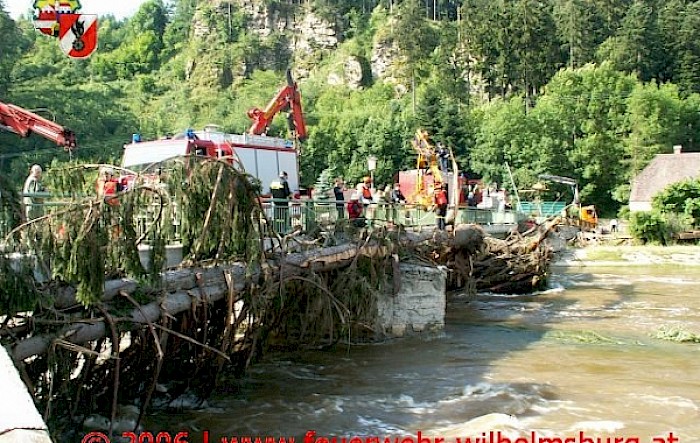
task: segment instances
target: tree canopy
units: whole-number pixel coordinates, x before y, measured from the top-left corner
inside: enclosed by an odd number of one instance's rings
[[[149,0],[128,20],[100,16],[98,52],[85,61],[65,58],[54,39],[36,32],[28,20],[14,21],[7,15],[0,0],[0,100],[30,109],[48,109],[47,116],[77,132],[81,148],[75,153],[78,161],[118,161],[122,147],[136,131],[148,139],[216,122],[229,132],[242,133],[250,124],[245,111],[264,105],[284,82],[284,71],[291,66],[299,82],[310,135],[301,147],[302,186],[313,186],[323,170],[352,182],[367,174],[366,157],[371,154],[379,158],[376,180],[389,184],[398,170],[416,166],[410,140],[418,127],[428,131],[432,138],[452,147],[462,171],[488,181],[510,184],[510,171],[516,188],[529,188],[543,172],[571,177],[580,182],[583,199],[600,207],[603,213],[614,213],[625,201],[630,179],[657,153],[670,152],[674,144],[682,144],[685,151],[700,151],[699,42],[700,2],[684,0],[543,0],[445,0],[261,1],[251,9],[231,0],[213,4],[200,0]],[[25,140],[0,132],[0,170],[19,186],[29,164],[68,159],[67,155],[36,135]],[[298,51],[300,23],[311,14],[328,23],[338,41],[336,47],[315,44]],[[357,61],[363,73],[360,85],[332,84],[327,80],[345,69],[350,59]],[[275,121],[268,134],[287,136],[287,127],[282,118]],[[380,51],[388,53],[389,70],[377,71]]]

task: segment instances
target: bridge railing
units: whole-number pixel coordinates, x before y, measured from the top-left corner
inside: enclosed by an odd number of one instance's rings
[[[267,219],[276,231],[284,234],[296,229],[309,230],[317,226],[329,226],[339,221],[348,219],[346,202],[331,200],[317,201],[308,199],[302,200],[288,200],[265,199],[261,202]],[[419,230],[436,225],[435,212],[423,206],[407,204],[373,203],[364,207],[363,216],[368,227],[390,224],[399,224],[410,230]],[[501,211],[468,207],[458,207],[455,213],[454,207],[448,213],[448,218],[463,224],[498,225],[515,225],[522,217],[518,212],[510,210]]]
[[[34,219],[38,216],[46,214],[50,211],[58,210],[67,207],[75,201],[58,197],[47,192],[33,193],[19,194],[21,203],[19,208],[13,207],[7,199],[0,195],[0,244],[4,241],[5,237],[16,227],[18,219],[26,221],[27,212],[33,214]],[[32,203],[24,203],[25,197],[31,198]],[[18,208],[22,214],[15,213]]]
[[[271,224],[273,229],[280,234],[286,234],[297,229],[309,231],[315,228],[330,228],[341,220],[348,220],[348,215],[346,206],[347,202],[331,200],[318,201],[309,199],[293,200],[270,199],[260,199],[266,222]],[[427,227],[436,226],[435,212],[422,206],[406,204],[374,203],[364,207],[363,215],[369,228],[389,224],[403,225],[408,230],[419,231]],[[516,224],[521,217],[519,213],[510,210],[500,211],[467,207],[458,207],[456,211],[452,208],[448,213],[448,219],[461,224],[498,225],[508,226]],[[25,196],[42,198],[42,202],[34,204],[42,209],[38,212],[45,213],[66,207],[76,201],[57,197],[46,193],[29,194]],[[135,227],[138,235],[146,233],[151,227],[159,211],[148,206],[137,214]],[[15,218],[10,214],[11,207],[0,199],[0,239],[4,239],[13,227],[12,222]],[[174,236],[171,240],[175,241],[179,240],[179,219],[173,217]]]

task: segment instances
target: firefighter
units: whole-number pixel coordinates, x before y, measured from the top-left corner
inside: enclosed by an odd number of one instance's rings
[[[103,198],[105,202],[111,206],[118,206],[119,204],[116,194],[121,191],[121,185],[115,175],[114,171],[110,166],[101,168],[99,176],[95,186],[96,193],[98,197]]]
[[[437,228],[440,230],[445,230],[446,226],[446,219],[448,203],[447,187],[447,183],[442,183],[438,190],[434,193],[434,201],[435,207]]]
[[[369,206],[373,202],[373,198],[371,186],[372,182],[371,177],[365,176],[362,181],[358,184],[356,189],[359,195],[361,201],[365,208]]]

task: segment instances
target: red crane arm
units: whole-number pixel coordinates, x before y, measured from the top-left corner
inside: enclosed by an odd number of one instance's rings
[[[279,113],[285,111],[290,111],[290,126],[300,140],[307,137],[307,132],[301,102],[301,96],[298,90],[297,85],[292,79],[289,69],[287,72],[287,86],[281,89],[273,99],[269,103],[264,110],[258,108],[254,108],[248,111],[248,116],[254,121],[249,129],[248,133],[259,135],[264,133],[268,128],[275,116]]]
[[[0,102],[0,127],[16,134],[24,138],[28,137],[32,132],[56,143],[57,145],[62,146],[67,150],[71,150],[77,147],[76,137],[74,132],[21,107],[14,105]]]

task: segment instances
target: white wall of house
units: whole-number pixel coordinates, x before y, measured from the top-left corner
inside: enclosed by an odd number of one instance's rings
[[[651,211],[652,207],[651,206],[651,202],[637,201],[630,201],[629,204],[629,208],[630,212],[638,212]]]

